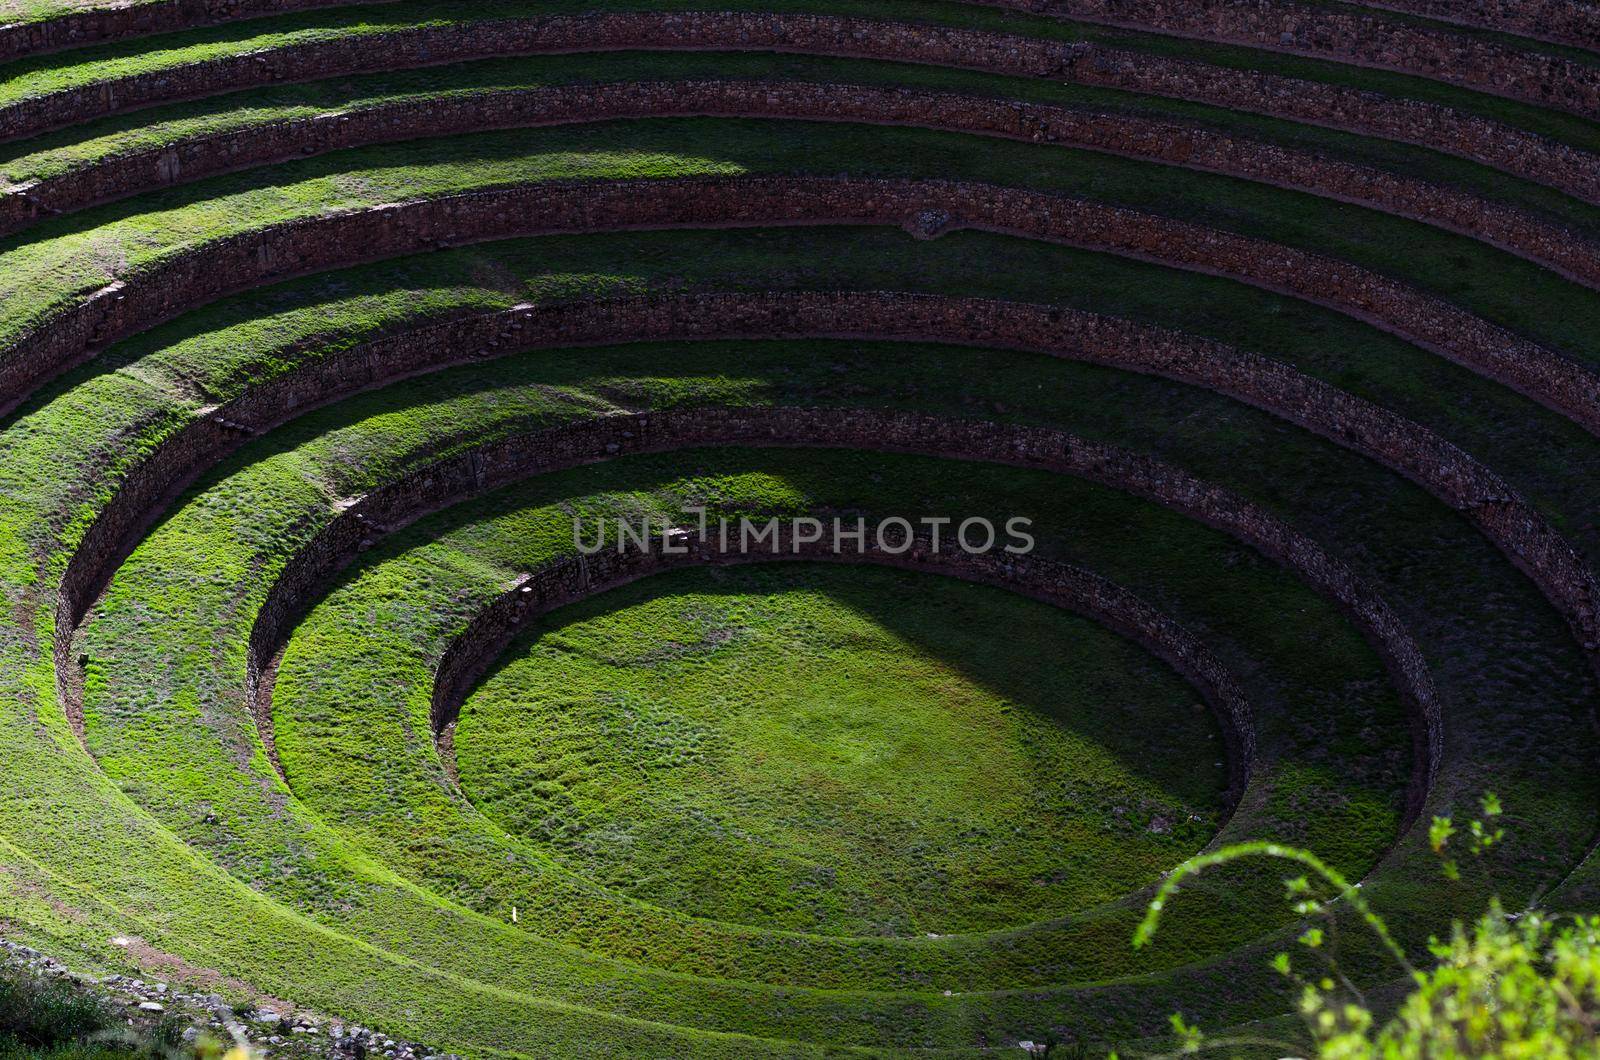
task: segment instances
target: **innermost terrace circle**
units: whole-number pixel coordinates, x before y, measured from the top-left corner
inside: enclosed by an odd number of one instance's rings
[[[1071,913],[1136,890],[1204,845],[1224,815],[1225,747],[1214,717],[1191,686],[1140,647],[1077,615],[1000,589],[894,569],[786,563],[755,567],[699,568],[655,576],[552,612],[526,629],[463,707],[454,745],[463,789],[484,812],[574,871],[621,894],[696,916],[763,927],[828,934],[925,936],[997,929]]]

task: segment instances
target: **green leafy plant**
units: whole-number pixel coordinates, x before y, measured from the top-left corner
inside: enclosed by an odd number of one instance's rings
[[[1471,854],[1479,856],[1504,838],[1504,829],[1493,824],[1504,813],[1498,796],[1491,792],[1484,795],[1480,804],[1484,816],[1471,821],[1467,828]],[[1442,870],[1449,879],[1457,880],[1461,877],[1458,862],[1447,854],[1450,842],[1459,833],[1451,817],[1434,816],[1430,825],[1429,838],[1431,848],[1442,860]]]
[[[1184,881],[1208,870],[1244,858],[1266,857],[1288,861],[1308,871],[1285,880],[1285,891],[1296,912],[1316,921],[1297,937],[1301,949],[1323,967],[1317,975],[1306,974],[1288,951],[1275,954],[1272,967],[1299,987],[1298,1012],[1306,1025],[1313,1055],[1326,1060],[1498,1057],[1559,1060],[1600,1057],[1600,917],[1560,918],[1535,910],[1508,914],[1497,899],[1473,924],[1455,923],[1447,940],[1433,939],[1427,948],[1436,963],[1427,971],[1416,967],[1354,884],[1311,852],[1275,843],[1259,842],[1232,846],[1185,862],[1164,881],[1133,938],[1136,949],[1151,942],[1169,903]],[[1413,983],[1410,992],[1386,1021],[1379,1018],[1361,990],[1342,971],[1334,949],[1340,907],[1352,910]],[[1504,840],[1501,801],[1491,792],[1480,800],[1482,815],[1461,828],[1449,817],[1434,817],[1429,829],[1429,842],[1449,880],[1462,875],[1451,844],[1464,835],[1469,854],[1480,856]],[[1298,1056],[1303,1047],[1283,1040],[1247,1036],[1211,1037],[1176,1014],[1171,1021],[1179,1054],[1264,1047]]]

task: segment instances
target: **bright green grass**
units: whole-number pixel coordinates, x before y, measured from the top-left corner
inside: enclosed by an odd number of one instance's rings
[[[969,506],[980,502],[973,488],[991,474],[956,466],[919,474],[913,469],[927,461],[832,453],[765,453],[757,455],[673,453],[552,476],[428,520],[376,549],[295,634],[280,674],[276,699],[278,743],[297,793],[327,814],[342,814],[353,837],[391,862],[411,864],[429,787],[427,725],[432,659],[481,605],[570,539],[573,504],[586,511],[592,502],[568,500],[574,489],[622,488],[602,501],[634,511],[677,511],[683,503],[710,502],[740,511],[802,511],[810,506],[936,504],[945,491]],[[1060,524],[1054,514],[1044,523],[1075,527],[1072,549],[1090,548],[1094,563],[1136,581],[1204,583],[1207,561],[1169,536],[1149,552],[1136,543],[1145,523],[1100,507],[1063,479],[1030,502],[1025,477],[1001,471],[1009,503],[1074,514]],[[1312,741],[1325,752],[1322,764],[1284,771],[1282,795],[1289,821],[1359,828],[1364,806],[1318,796],[1310,785],[1374,760],[1329,733]],[[1546,809],[1535,789],[1548,787],[1503,760],[1490,764],[1506,718],[1489,707],[1494,727],[1466,783],[1508,781]],[[1421,924],[1448,898],[1426,884],[1409,896],[1384,880],[1423,868],[1394,864],[1368,885],[1388,909],[1408,908]],[[1191,894],[1179,924],[1212,937],[1222,928],[1206,901]],[[1247,610],[1227,620],[1297,615],[1233,587]],[[520,904],[525,922],[537,893],[514,887],[503,894],[502,916]],[[1260,986],[1248,976],[1223,994],[1195,1003],[1241,1002]],[[1464,712],[1454,717],[1456,734],[1475,742],[1479,722]],[[1142,556],[1184,555],[1174,566],[1130,563],[1129,552]],[[1261,712],[1266,725],[1304,725],[1273,710]],[[1184,608],[1215,606],[1202,590],[1184,597]],[[1232,579],[1266,572],[1230,561]],[[1319,722],[1345,713],[1349,701],[1335,698],[1339,710],[1319,710]],[[381,648],[369,636],[375,627],[386,631]],[[1273,830],[1286,826],[1273,810]],[[1177,989],[1178,975],[1161,989]]]
[[[411,313],[436,314],[536,297],[635,292],[678,280],[684,269],[678,255],[698,256],[712,277],[742,278],[757,289],[783,276],[805,276],[810,258],[830,260],[829,281],[867,286],[902,286],[888,267],[909,241],[890,233],[844,239],[845,233],[748,233],[693,236],[683,233],[519,242],[420,258],[293,284],[237,299],[124,345],[128,355],[151,352],[134,370],[77,383],[95,388],[66,396],[17,435],[37,457],[15,449],[6,467],[38,472],[12,482],[12,492],[41,498],[66,486],[48,452],[81,448],[84,432],[109,406],[114,391],[144,404],[160,398],[164,390],[223,398],[250,377],[280,372],[289,364],[403,322]],[[1210,323],[1251,328],[1253,344],[1295,343],[1301,356],[1312,359],[1349,347],[1371,351],[1361,370],[1405,387],[1404,395],[1380,385],[1379,399],[1438,402],[1444,394],[1473,393],[1471,378],[1453,370],[1430,373],[1438,362],[1325,313],[1291,304],[1264,314],[1251,314],[1249,299],[1229,305],[1230,285],[1199,277],[1173,277],[1154,298],[1156,269],[1048,247],[1030,255],[1015,254],[1013,241],[966,235],[922,246],[945,280],[919,279],[918,286],[1049,297],[1052,275],[1071,275],[1084,286],[1083,306],[1139,316],[1167,313],[1175,323],[1198,330]],[[1538,417],[1516,413],[1521,400],[1509,397],[1493,412],[1490,437],[1503,470],[1524,471],[1534,460],[1564,472],[1576,497],[1583,497],[1582,439],[1524,446],[1531,460],[1509,443],[1513,426],[1526,431]],[[1205,451],[1202,440],[1228,434],[1220,412],[1172,425],[1192,455]],[[544,275],[504,292],[471,287],[472,277],[499,278],[564,261],[573,272]],[[1495,409],[1496,388],[1477,386],[1475,402],[1441,406],[1457,419],[1467,408]],[[106,446],[108,453],[127,454],[132,438],[154,440],[146,428],[131,429]],[[1289,479],[1303,458],[1284,452],[1282,477]],[[153,425],[163,432],[182,420],[170,415]],[[1240,487],[1271,495],[1254,476]],[[18,514],[31,536],[43,523]],[[1026,375],[1006,385],[1026,393]],[[605,262],[632,262],[629,269],[606,269]],[[982,370],[993,377],[998,364]]]
[[[693,236],[683,233],[519,242],[420,258],[299,283],[244,297],[125,345],[127,352],[160,351],[126,373],[91,379],[106,395],[74,394],[43,416],[30,417],[23,438],[36,457],[15,451],[7,467],[38,471],[14,482],[12,491],[42,498],[66,485],[46,452],[80,447],[86,426],[105,414],[112,389],[145,403],[162,396],[142,383],[224,397],[250,376],[276,373],[294,361],[404,321],[410,313],[443,313],[472,306],[508,304],[520,297],[567,297],[597,293],[629,293],[675,282],[684,272],[680,254],[700,258],[711,277],[762,287],[783,276],[806,276],[811,258],[830,260],[829,281],[867,286],[902,286],[889,267],[909,242],[891,233],[845,239],[846,233],[750,233]],[[1388,376],[1404,393],[1380,385],[1376,397],[1439,404],[1443,395],[1477,393],[1472,403],[1443,404],[1432,419],[1458,418],[1469,409],[1491,409],[1487,437],[1503,470],[1522,472],[1541,463],[1562,472],[1577,498],[1584,496],[1581,439],[1516,447],[1512,430],[1528,430],[1538,416],[1518,414],[1519,398],[1496,400],[1496,391],[1452,370],[1430,373],[1438,362],[1323,312],[1290,304],[1252,315],[1249,298],[1229,304],[1230,285],[1199,277],[1176,277],[1162,286],[1152,280],[1161,270],[1047,247],[1025,256],[1013,252],[1014,241],[964,235],[920,246],[943,279],[919,279],[918,286],[1049,297],[1054,275],[1070,275],[1082,285],[1084,306],[1141,316],[1164,313],[1183,327],[1249,327],[1253,346],[1295,343],[1302,358],[1345,357],[1345,347],[1362,349],[1362,375]],[[1206,451],[1201,439],[1229,434],[1219,412],[1172,425],[1191,455]],[[561,261],[572,270],[514,284],[510,272],[532,273]],[[153,438],[140,427],[107,444],[107,453],[127,453],[132,438]],[[511,290],[493,291],[470,286],[474,276],[504,280]],[[1302,458],[1282,451],[1282,479],[1291,479]],[[1240,488],[1272,494],[1254,475]],[[43,524],[18,514],[31,536]],[[162,431],[181,420],[170,417],[155,424]],[[628,269],[606,268],[606,262],[630,261]],[[1025,375],[1009,385],[1025,393]],[[1249,458],[1259,464],[1265,455],[1256,449]],[[330,291],[348,292],[331,302]],[[1462,425],[1444,421],[1453,433]]]
[[[792,358],[764,343],[738,355],[743,384],[724,383],[706,392],[719,400],[796,401],[909,403],[925,409],[945,400],[956,415],[963,405],[983,409],[1003,400],[1016,416],[1050,407],[1047,419],[1091,428],[1089,433],[1137,446],[1181,446],[1180,461],[1219,481],[1257,490],[1273,506],[1287,505],[1288,518],[1357,553],[1379,541],[1403,560],[1383,566],[1382,579],[1403,585],[1402,599],[1433,601],[1411,612],[1411,621],[1430,631],[1427,616],[1499,611],[1515,595],[1516,625],[1543,611],[1543,604],[1493,571],[1503,563],[1458,523],[1429,514],[1432,504],[1384,483],[1385,477],[1282,430],[1258,434],[1247,417],[1207,402],[1203,410],[1158,412],[1170,400],[1131,380],[1090,382],[1082,369],[1002,355],[963,368],[964,355],[931,360],[931,350],[904,361],[902,351],[865,349],[855,356],[830,352],[822,362]],[[1459,711],[1453,729],[1461,739],[1472,729],[1465,719],[1478,709],[1499,720],[1472,754],[1484,777],[1509,766],[1502,710],[1513,699],[1530,724],[1562,726],[1559,715],[1582,710],[1583,688],[1559,690],[1556,675],[1582,674],[1582,666],[1559,649],[1543,663],[1532,660],[1566,639],[1558,625],[1516,633],[1516,655],[1487,668],[1475,661],[1488,649],[1482,638],[1510,634],[1509,611],[1492,618],[1486,613],[1480,627],[1451,621],[1431,630],[1443,644],[1438,662]],[[601,370],[599,388],[608,398],[637,408],[676,403],[719,373],[712,366],[722,354],[718,347],[706,347],[703,361],[687,346],[652,354],[647,347],[637,352],[643,365],[672,364],[684,381],[626,379],[627,372]],[[1364,811],[1316,796],[1317,781],[1284,786],[1275,818],[1279,828],[1299,829],[1309,820],[1337,818],[1356,831]],[[1324,665],[1288,653],[1277,661],[1300,681],[1315,680]],[[1529,778],[1543,770],[1534,762],[1560,749],[1534,740],[1517,748]],[[1222,594],[1244,614],[1261,618],[1261,600]],[[1356,690],[1348,686],[1322,702],[1349,713]],[[544,379],[570,378],[550,355],[542,355]],[[1062,379],[1034,396],[1026,396],[1029,377]],[[590,351],[573,363],[583,375],[596,371],[598,355]],[[1321,742],[1338,756],[1356,747],[1325,733]],[[1469,582],[1477,588],[1440,598],[1446,586],[1466,588],[1467,555],[1475,555]],[[384,584],[378,600],[409,593],[403,586]],[[1282,483],[1310,483],[1294,500],[1286,496]],[[1549,791],[1540,783],[1529,788],[1529,798],[1540,799]],[[373,675],[373,688],[390,687],[389,675]],[[1117,392],[1120,401],[1108,409],[1098,397]],[[1120,539],[1114,518],[1105,526],[1113,541]],[[430,392],[436,396],[447,377],[437,377]],[[1190,434],[1185,424],[1204,425],[1205,432]],[[397,615],[385,625],[398,637]],[[1581,832],[1588,827],[1571,818],[1568,825]],[[330,642],[318,642],[321,653],[334,650]],[[1097,549],[1097,565],[1112,558]],[[1164,541],[1161,549],[1178,550],[1176,542]],[[1280,486],[1260,490],[1262,478]]]
[[[522,298],[546,299],[639,293],[683,285],[899,287],[1062,300],[1085,308],[1147,318],[1288,355],[1301,367],[1411,412],[1477,451],[1496,453],[1496,465],[1537,498],[1551,496],[1552,518],[1584,522],[1588,456],[1595,448],[1581,435],[1532,410],[1527,402],[1336,315],[1218,281],[1094,255],[969,233],[919,245],[894,232],[661,233],[511,242],[416,258],[299,281],[230,300],[118,346],[102,366],[125,365],[112,375],[78,372],[6,442],[9,495],[42,499],[67,487],[52,453],[68,452],[72,461],[105,460],[109,473],[127,467],[135,453],[181,423],[185,409],[228,398],[242,386],[417,318],[508,305]],[[131,420],[103,445],[84,445],[111,408],[125,408]],[[31,518],[18,511],[18,543],[61,523],[66,512]],[[1192,445],[1222,427],[1214,414],[1181,429]],[[81,505],[82,519],[94,511],[92,499],[70,494],[60,502]],[[825,277],[814,262],[829,261]]]
[[[1347,813],[1348,809],[1340,810],[1338,804],[1313,799],[1311,792],[1303,789],[1285,798],[1285,816],[1291,820],[1305,820],[1308,807],[1315,806],[1328,813]],[[1255,469],[1260,469],[1263,454],[1273,453],[1273,459],[1280,457],[1285,461],[1285,477],[1290,466],[1296,467],[1301,475],[1311,474],[1302,453],[1292,451],[1274,454],[1273,447],[1249,443],[1241,440],[1240,454],[1252,454]],[[902,370],[897,370],[891,362],[880,363],[878,358],[867,356],[860,359],[854,372],[841,381],[841,385],[858,388],[865,379],[859,373],[867,366],[874,365],[883,372],[886,385],[905,384],[909,381]],[[654,393],[665,397],[674,391],[654,382],[641,389],[636,385],[620,390],[628,373],[620,372],[605,384],[606,391],[614,397],[630,392],[643,396]],[[993,368],[977,372],[953,370],[934,372],[930,379],[944,378],[953,381],[987,378],[992,374]],[[1321,472],[1313,476],[1323,486],[1315,504],[1327,504],[1327,487],[1333,481]],[[690,376],[708,380],[715,378],[719,373],[708,366],[705,370],[692,372]],[[1458,578],[1460,569],[1458,561],[1461,553],[1452,548],[1444,551],[1452,557],[1452,568]],[[681,371],[689,367],[682,359],[682,353],[662,360],[677,365]],[[828,379],[831,373],[821,364],[812,369],[819,381]],[[577,363],[585,365],[587,370],[593,369],[593,354],[581,354]],[[1362,496],[1369,505],[1373,494],[1370,488],[1365,487],[1354,490],[1355,495]],[[345,457],[359,464],[366,458],[361,450],[348,452]],[[1398,521],[1395,525],[1420,526],[1415,515],[1408,515],[1405,519]],[[438,395],[440,381],[436,380],[424,388],[429,394]],[[1087,385],[1080,390],[1086,396],[1105,391]],[[775,364],[776,379],[783,380],[784,369]],[[1247,607],[1259,607],[1260,600],[1248,600]],[[1341,823],[1354,824],[1356,819],[1340,817]],[[395,632],[394,624],[390,621],[385,623],[391,634]],[[781,357],[782,362],[793,363],[795,358]],[[753,377],[761,387],[762,373]],[[161,549],[151,552],[152,557],[161,555]],[[1210,422],[1214,428],[1215,423],[1202,417],[1198,422]],[[1132,407],[1138,407],[1140,403],[1129,399]],[[731,394],[735,392],[724,388],[722,393]],[[795,385],[785,380],[784,387]],[[1062,388],[1061,393],[1070,392],[1068,388]],[[754,366],[746,364],[746,372]],[[388,687],[380,683],[373,687]],[[1381,520],[1373,525],[1382,526]]]
[[[1137,649],[1085,621],[1004,591],[902,572],[808,568],[681,572],[622,589],[551,615],[469,702],[455,740],[464,786],[477,805],[510,830],[550,850],[558,861],[620,893],[713,919],[841,934],[947,934],[1022,924],[1108,901],[1151,880],[1199,846],[1215,825],[1226,772],[1215,765],[1221,740],[1203,702]]]

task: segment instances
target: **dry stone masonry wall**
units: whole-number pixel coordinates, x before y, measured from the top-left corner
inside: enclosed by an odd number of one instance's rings
[[[1522,35],[1555,43],[1593,50],[1600,49],[1600,6],[1586,0],[1425,0],[1361,0],[1361,5]]]
[[[1419,75],[1593,118],[1600,111],[1600,66],[1514,47],[1449,30],[1415,25],[1384,16],[1275,0],[983,0],[998,6],[1278,51],[1286,51]]]
[[[1360,6],[1436,19],[1465,26],[1473,26],[1589,50],[1600,48],[1600,7],[1587,0],[1425,0],[1356,0]]]

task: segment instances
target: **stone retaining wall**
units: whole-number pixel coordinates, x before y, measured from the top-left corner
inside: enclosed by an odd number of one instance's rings
[[[1586,49],[1600,48],[1600,6],[1586,0],[1471,0],[1470,4],[1457,0],[1357,0],[1361,5],[1489,29]]]
[[[1286,0],[976,0],[986,4],[1073,19],[1310,56],[1422,76],[1592,118],[1600,114],[1600,66],[1506,45],[1474,35],[1414,24],[1384,16],[1329,7],[1315,7]]]
[[[267,85],[513,55],[622,50],[774,51],[841,56],[959,67],[1007,75],[1036,77],[1184,99],[1412,143],[1470,159],[1600,204],[1600,157],[1502,124],[1433,104],[1395,99],[1329,84],[1162,57],[1141,52],[923,24],[805,15],[686,12],[515,19],[458,26],[435,26],[271,49],[247,55],[226,57],[59,91],[0,107],[0,139],[17,139],[63,125],[162,103]]]
[[[929,539],[918,539],[903,553],[885,551],[872,542],[835,551],[831,541],[799,544],[781,532],[770,550],[758,553],[727,552],[691,534],[673,542],[684,554],[668,554],[659,547],[621,552],[609,548],[589,557],[558,560],[539,568],[505,594],[487,604],[445,650],[436,669],[432,709],[434,736],[448,770],[454,779],[453,729],[467,693],[526,623],[554,609],[657,573],[694,566],[785,561],[868,563],[926,572],[1006,589],[1081,614],[1112,629],[1164,660],[1196,688],[1218,719],[1227,750],[1229,786],[1224,802],[1230,808],[1237,804],[1252,773],[1256,738],[1250,706],[1237,680],[1200,639],[1126,589],[1083,568],[1043,559],[935,548]]]
[[[287,222],[204,244],[112,285],[50,316],[6,350],[0,365],[0,405],[13,406],[40,383],[91,355],[95,349],[222,296],[295,276],[450,245],[536,234],[686,227],[705,228],[835,224],[902,224],[923,237],[965,227],[1075,246],[1227,277],[1335,309],[1381,328],[1523,393],[1600,435],[1600,380],[1585,367],[1431,295],[1348,263],[1249,237],[1098,203],[978,183],[827,178],[734,177],[534,184],[427,199]]]
[[[125,154],[0,193],[0,236],[11,234],[42,218],[160,187],[244,168],[364,145],[488,130],[629,118],[700,115],[862,122],[915,126],[1089,149],[1236,176],[1350,202],[1415,219],[1478,238],[1546,266],[1591,287],[1600,288],[1600,246],[1575,231],[1457,190],[1321,155],[1239,137],[1209,127],[985,97],[858,85],[740,80],[636,82],[453,95],[263,124]]]

